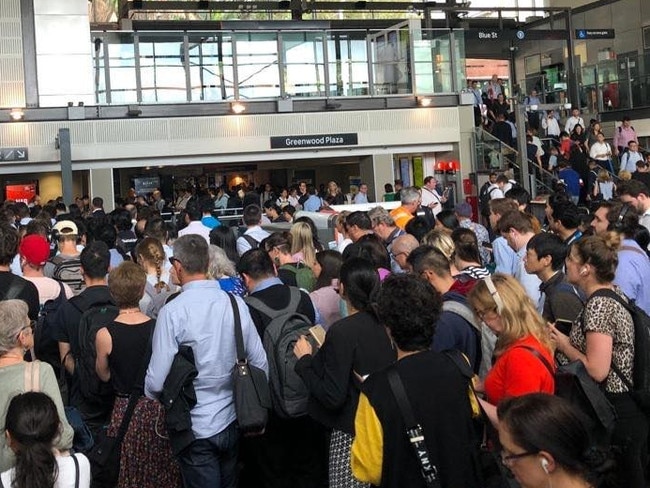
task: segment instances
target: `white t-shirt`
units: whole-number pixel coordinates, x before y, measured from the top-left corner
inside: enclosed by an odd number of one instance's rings
[[[64,456],[56,456],[58,467],[58,476],[53,488],[74,488],[76,476],[74,461],[70,455]],[[75,453],[79,466],[79,488],[89,488],[91,479],[90,472],[90,465],[88,459],[81,453]],[[2,483],[5,487],[10,487],[15,469],[13,468],[4,472],[0,475]]]
[[[38,291],[40,305],[42,305],[49,300],[54,300],[60,295],[60,289],[59,282],[49,277],[25,277],[27,280],[32,282],[36,287]],[[74,294],[70,287],[66,284],[63,284],[65,294],[68,299],[72,298]]]

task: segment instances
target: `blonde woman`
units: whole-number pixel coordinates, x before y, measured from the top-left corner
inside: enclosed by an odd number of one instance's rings
[[[316,250],[314,244],[313,236],[311,228],[306,222],[298,222],[292,225],[290,232],[291,238],[291,253],[296,262],[302,262],[313,269],[316,263]]]
[[[157,293],[164,291],[170,291],[170,280],[169,273],[165,268],[164,263],[166,255],[162,246],[159,240],[153,238],[147,237],[140,242],[136,248],[136,254],[138,263],[145,271],[147,275],[147,283],[153,287]]]
[[[549,368],[554,369],[554,360],[550,336],[546,323],[523,288],[513,276],[502,274],[496,274],[478,282],[468,296],[468,301],[476,316],[498,337],[493,354],[494,362],[483,383],[476,388],[485,392],[486,398],[482,403],[487,415],[495,426],[497,425],[496,405],[504,398],[531,393],[554,393],[554,377]]]
[[[611,175],[606,169],[601,169],[598,174],[598,177],[595,185],[594,186],[594,196],[597,200],[600,194],[601,197],[600,199],[607,201],[612,199],[616,190],[616,186],[612,179]]]
[[[456,276],[460,273],[454,261],[455,245],[449,233],[439,230],[430,230],[422,239],[421,245],[429,245],[440,251],[446,257],[450,264],[451,276]]]

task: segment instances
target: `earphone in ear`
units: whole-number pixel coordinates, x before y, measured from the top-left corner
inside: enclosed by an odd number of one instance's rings
[[[548,467],[549,463],[547,459],[543,458],[542,458],[540,462],[542,468],[547,475],[549,474],[548,469]]]

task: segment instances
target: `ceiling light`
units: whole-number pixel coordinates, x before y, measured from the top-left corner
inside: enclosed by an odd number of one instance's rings
[[[429,107],[432,103],[432,99],[427,97],[420,97],[422,98],[418,98],[418,104],[422,107]]]
[[[231,105],[231,111],[235,114],[239,114],[243,113],[246,109],[246,105],[238,101],[237,102],[233,102]]]
[[[24,119],[25,114],[23,109],[17,108],[15,108],[11,110],[9,114],[11,119],[15,121],[19,121]]]

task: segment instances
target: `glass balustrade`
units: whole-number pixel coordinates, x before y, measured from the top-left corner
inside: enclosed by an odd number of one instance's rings
[[[237,99],[248,100],[319,97],[365,97],[412,94],[420,96],[460,92],[466,85],[463,30],[427,30],[405,23],[382,31],[355,30],[172,32],[96,32],[91,35],[94,45],[94,75],[97,104],[217,102]]]

